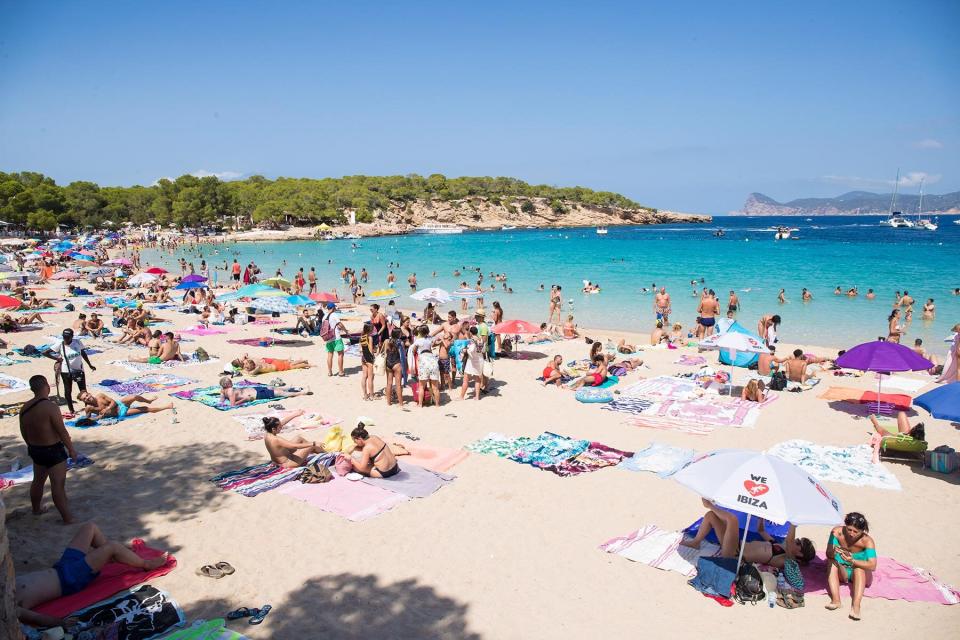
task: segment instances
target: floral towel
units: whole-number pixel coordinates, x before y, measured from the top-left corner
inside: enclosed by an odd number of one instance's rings
[[[527,437],[510,437],[496,432],[492,432],[476,442],[468,444],[464,448],[472,452],[490,455],[495,455],[499,457],[509,457],[523,444],[531,442],[531,439]]]
[[[607,467],[618,465],[626,458],[632,455],[631,452],[615,449],[598,442],[591,442],[587,448],[580,453],[557,464],[542,467],[546,470],[551,471],[562,477],[566,477],[595,471]]]
[[[647,397],[671,399],[689,399],[701,393],[701,389],[695,380],[668,376],[658,376],[658,377],[642,380],[622,390],[620,395],[631,397]]]
[[[881,464],[873,464],[872,459],[872,450],[869,444],[846,447],[826,446],[799,439],[779,443],[766,452],[794,464],[821,480],[838,482],[855,486],[871,486],[882,489],[901,490],[901,485],[896,476]]]
[[[134,395],[146,393],[156,393],[186,385],[196,383],[196,380],[166,373],[144,375],[112,385],[107,385],[102,382],[92,386],[104,391],[120,395]]]
[[[207,387],[187,390],[171,393],[170,395],[180,399],[199,402],[203,405],[224,411],[277,401],[271,398],[259,399],[247,402],[240,405],[232,406],[222,401],[220,396],[221,388],[218,384]],[[257,383],[247,380],[242,380],[233,383],[235,388],[254,388],[258,387],[267,388],[267,385]]]
[[[556,465],[567,459],[580,454],[590,446],[590,440],[577,440],[549,432],[545,432],[532,440],[519,444],[514,453],[508,456],[511,460],[525,464],[530,464],[536,467],[545,468],[552,465]]]

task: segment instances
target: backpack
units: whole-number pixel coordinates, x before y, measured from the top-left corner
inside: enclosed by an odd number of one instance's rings
[[[329,324],[328,316],[323,319],[320,326],[320,332],[319,336],[324,342],[328,342],[335,339],[335,333],[333,327]]]
[[[64,308],[65,311],[71,312],[75,310],[75,306],[71,303],[67,303]]]
[[[748,562],[744,562],[739,569],[735,583],[735,588],[734,599],[742,604],[749,602],[755,604],[765,599],[766,595],[764,589],[762,578],[759,571],[754,564]]]
[[[767,386],[767,389],[779,391],[784,390],[787,386],[787,381],[786,374],[781,371],[776,371],[772,373],[770,382]]]
[[[300,477],[300,482],[306,484],[325,483],[333,480],[333,475],[327,467],[321,463],[315,462],[304,469]]]

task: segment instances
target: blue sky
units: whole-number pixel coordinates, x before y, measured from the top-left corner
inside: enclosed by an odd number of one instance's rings
[[[919,175],[926,174],[928,193],[960,190],[960,3],[954,2],[703,2],[518,2],[306,3],[284,2],[47,3],[2,1],[0,28],[0,170],[39,170],[64,183],[85,178],[106,185],[150,184],[159,177],[195,172],[321,177],[360,174],[510,175],[533,182],[613,190],[660,208],[720,213],[739,208],[751,190],[779,199],[836,195],[852,189],[889,191],[898,166],[907,176],[902,187],[911,193]]]

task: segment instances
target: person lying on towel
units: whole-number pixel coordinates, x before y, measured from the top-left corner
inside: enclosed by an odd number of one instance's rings
[[[87,587],[97,576],[102,568],[109,562],[117,562],[150,571],[167,563],[167,554],[148,559],[142,558],[120,542],[108,540],[95,523],[89,522],[82,525],[70,541],[59,560],[51,568],[15,575],[15,600],[18,620],[24,624],[37,627],[71,626],[70,621],[34,612],[33,608],[55,599],[77,593]]]
[[[153,405],[157,398],[151,399],[138,395],[132,395],[124,396],[117,400],[113,399],[105,393],[94,394],[84,390],[77,396],[84,404],[84,411],[88,418],[109,418],[114,417],[121,420],[126,417],[146,413],[155,413],[173,408],[173,401],[160,405]],[[146,406],[133,406],[133,402],[139,402]]]
[[[294,369],[303,369],[310,368],[310,364],[307,360],[289,359],[267,358],[254,359],[245,354],[240,358],[234,359],[231,363],[233,367],[237,368],[250,375],[255,375],[288,371]]]
[[[239,388],[234,387],[232,380],[229,376],[223,376],[220,380],[221,391],[220,396],[221,403],[227,403],[233,406],[237,406],[258,400],[294,397],[304,395],[312,395],[312,391],[300,389],[269,388],[264,386],[245,387]]]

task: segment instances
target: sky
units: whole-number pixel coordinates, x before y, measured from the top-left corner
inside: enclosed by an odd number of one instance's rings
[[[797,197],[830,197],[852,190],[889,192],[900,168],[902,191],[913,192],[923,176],[928,194],[960,191],[960,2],[772,2],[411,2],[0,2],[0,171],[43,171],[62,184],[85,179],[104,185],[152,184],[157,178],[192,173],[233,178],[251,175],[310,177],[417,174],[512,176],[536,183],[616,191],[660,209],[718,214],[738,209],[754,190],[784,202]]]

